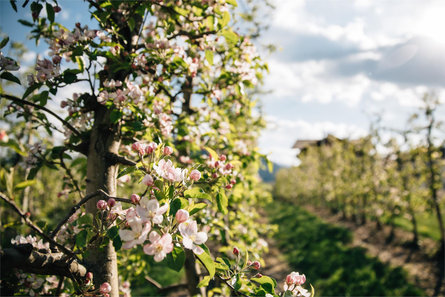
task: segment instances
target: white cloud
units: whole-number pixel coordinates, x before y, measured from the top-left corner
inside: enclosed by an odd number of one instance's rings
[[[29,51],[25,52],[22,58],[25,63],[34,63],[36,59],[37,53],[33,51]]]
[[[310,122],[302,120],[290,120],[280,119],[275,116],[267,116],[268,127],[263,131],[259,141],[262,153],[269,154],[270,160],[281,165],[291,166],[299,164],[296,157],[297,151],[291,148],[297,139],[320,139],[324,137],[328,134],[333,134],[341,138],[347,137],[352,138],[360,137],[366,134],[366,130],[355,125],[350,125],[342,123],[335,123],[330,121]]]

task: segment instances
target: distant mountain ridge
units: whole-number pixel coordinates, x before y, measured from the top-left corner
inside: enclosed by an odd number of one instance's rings
[[[272,161],[273,167],[273,171],[271,172],[270,173],[268,169],[266,163],[263,159],[262,164],[262,168],[260,168],[259,173],[260,176],[263,181],[267,183],[271,183],[275,182],[276,173],[277,173],[279,169],[284,168],[286,167],[273,162]]]

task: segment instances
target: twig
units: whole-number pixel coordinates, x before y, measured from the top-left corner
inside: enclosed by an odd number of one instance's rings
[[[59,280],[58,285],[56,291],[56,296],[60,296],[62,287],[63,285],[64,280],[64,276],[61,276]]]
[[[53,245],[57,247],[63,252],[68,255],[74,257],[76,257],[75,253],[69,249],[55,241],[53,238],[45,234],[38,226],[34,224],[24,212],[16,205],[14,201],[4,194],[5,193],[0,192],[0,198],[6,202],[9,205],[24,219],[25,223],[35,231],[43,238],[49,242]]]
[[[161,284],[155,280],[153,279],[149,276],[145,276],[145,279],[152,284],[159,290],[163,289]]]
[[[99,188],[98,192],[105,196],[108,199],[106,200],[110,199],[114,199],[115,201],[127,203],[134,204],[131,199],[125,198],[115,197],[111,196],[107,193],[104,191],[100,189]]]
[[[52,111],[44,106],[39,105],[32,102],[21,99],[17,97],[6,94],[0,93],[0,98],[2,97],[15,102],[32,106],[36,108],[44,111],[50,114],[60,121],[61,122],[70,130],[75,134],[80,137],[81,136],[80,132],[75,129],[72,125]]]
[[[217,277],[225,283],[231,290],[235,295],[236,296],[242,296],[249,297],[249,295],[242,293],[237,290],[229,283],[227,279],[222,278],[221,276],[216,273],[215,274],[216,278]],[[200,258],[195,255],[195,258],[205,267],[206,267],[204,263],[202,262]]]
[[[106,158],[114,164],[119,163],[123,165],[130,166],[135,166],[137,163],[126,158],[110,152],[106,154]]]
[[[51,234],[51,238],[55,238],[60,230],[60,229],[69,219],[81,206],[92,198],[96,197],[97,196],[101,194],[99,193],[101,192],[97,191],[96,192],[88,194],[75,205],[71,208],[70,212],[66,215],[64,219],[60,221],[58,225],[56,227]]]

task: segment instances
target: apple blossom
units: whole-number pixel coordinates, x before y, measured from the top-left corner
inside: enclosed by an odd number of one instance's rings
[[[153,142],[151,142],[145,146],[145,152],[146,154],[150,154],[154,152],[156,150],[157,146],[157,144]]]
[[[197,227],[197,222],[190,219],[178,225],[179,230],[183,238],[183,243],[184,247],[191,250],[196,254],[201,254],[205,251],[198,245],[205,243],[207,240],[207,234],[204,232],[198,232]]]
[[[198,170],[194,169],[195,170],[192,170],[190,174],[190,178],[195,181],[197,181],[201,178],[201,174]]]
[[[234,247],[233,250],[233,254],[236,256],[240,255],[239,254],[239,249],[236,247]]]
[[[154,185],[154,181],[153,177],[149,174],[146,174],[142,180],[142,183],[147,186],[152,186]]]
[[[156,231],[152,231],[149,236],[149,240],[152,244],[146,244],[143,249],[146,254],[150,255],[154,255],[154,259],[157,263],[158,262],[162,261],[166,256],[169,253],[173,250],[172,236],[168,233],[165,234],[161,237]]]
[[[136,209],[137,214],[141,217],[144,222],[151,221],[155,224],[161,224],[163,220],[163,215],[168,209],[169,205],[165,204],[161,207],[159,207],[159,202],[155,199],[151,199],[150,201],[147,197],[143,197],[140,201],[138,206],[137,204]]]
[[[133,217],[131,220],[127,221],[131,229],[119,229],[119,235],[124,242],[122,248],[126,249],[130,249],[136,245],[141,244],[146,240],[148,234],[151,229],[151,224],[144,222],[138,217]]]
[[[185,169],[175,168],[170,160],[165,161],[165,159],[161,159],[156,166],[156,163],[153,167],[157,174],[161,177],[170,181],[179,182],[184,180],[186,176],[187,172],[187,169]]]
[[[189,216],[189,212],[188,211],[183,209],[179,209],[176,213],[175,217],[178,223],[182,223],[188,220]]]

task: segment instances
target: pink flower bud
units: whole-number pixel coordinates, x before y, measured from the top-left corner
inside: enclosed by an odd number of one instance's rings
[[[188,211],[183,209],[179,209],[176,213],[175,217],[178,223],[182,223],[188,220],[189,216],[189,215]]]
[[[236,247],[234,247],[233,250],[233,254],[236,256],[240,255],[239,254],[239,249]]]
[[[217,161],[214,163],[214,167],[217,168],[220,166],[220,162],[218,161]]]
[[[100,287],[100,293],[102,294],[106,294],[110,293],[112,288],[111,289],[111,285],[107,282],[103,283]]]
[[[140,200],[140,196],[136,194],[132,194],[130,198],[133,204],[138,204]]]
[[[53,9],[55,13],[57,13],[61,11],[61,7],[59,6],[54,6]]]
[[[231,163],[227,163],[225,166],[226,171],[227,170],[229,170],[233,169],[233,165]]]
[[[212,178],[216,179],[218,177],[217,173],[213,173],[212,176]]]
[[[93,278],[93,273],[92,272],[88,272],[86,275],[86,279],[91,281]]]
[[[258,270],[259,270],[261,266],[259,262],[258,261],[254,261],[251,266],[252,266],[253,269]]]
[[[237,184],[236,183],[236,180],[234,179],[233,179],[229,182],[233,185]]]
[[[261,278],[263,275],[261,273],[257,273],[254,277],[255,278]]]
[[[197,181],[201,178],[201,174],[198,170],[194,169],[195,170],[192,170],[190,174],[190,178],[195,181]]]
[[[142,144],[143,143],[138,142],[136,142],[132,144],[132,148],[133,150],[138,152],[139,154],[143,154],[144,150],[144,148]]]
[[[148,186],[152,186],[154,185],[154,181],[152,176],[150,174],[146,174],[143,179],[142,182],[144,185]]]
[[[99,200],[96,205],[98,209],[103,210],[105,210],[107,207],[107,202],[104,200]]]
[[[108,199],[107,203],[108,207],[112,208],[116,203],[115,199],[111,198],[109,199]]]
[[[220,160],[224,162],[227,158],[226,157],[223,153],[219,158]]]
[[[171,147],[167,146],[165,146],[163,150],[163,154],[167,156],[171,155],[173,153],[173,149]]]
[[[156,150],[157,146],[157,144],[153,142],[149,143],[145,148],[145,152],[146,154],[150,154],[154,152]]]
[[[232,189],[233,185],[232,187],[232,184],[229,184],[224,187],[227,189]]]
[[[4,142],[5,143],[9,141],[9,137],[6,131],[4,130],[0,130],[0,142]]]

